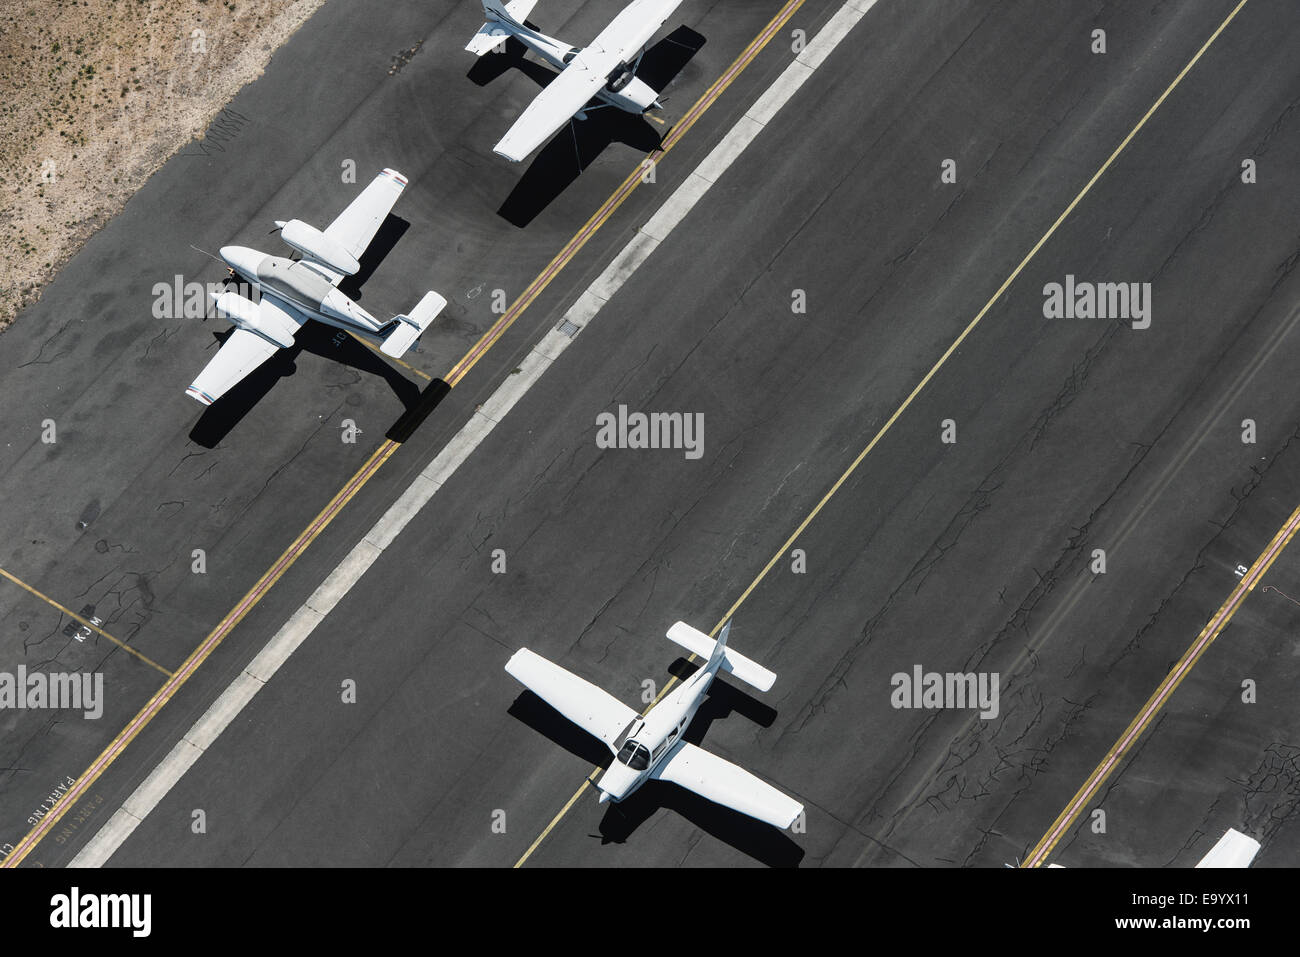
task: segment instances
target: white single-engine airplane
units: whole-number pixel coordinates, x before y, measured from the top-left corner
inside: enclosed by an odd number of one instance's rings
[[[399,359],[447,304],[437,292],[428,291],[410,315],[398,315],[382,324],[335,287],[345,277],[359,272],[359,260],[405,187],[408,180],[393,169],[384,169],[323,232],[300,220],[276,221],[283,241],[303,255],[299,261],[268,255],[244,246],[225,246],[219,254],[231,271],[261,290],[258,304],[232,291],[212,295],[218,312],[233,323],[236,328],[187,390],[187,394],[208,406],[279,350],[293,346],[295,333],[310,318],[378,343],[383,354]]]
[[[482,0],[486,21],[465,48],[479,56],[503,47],[509,37],[514,37],[561,72],[536,97],[493,150],[513,162],[522,160],[575,116],[585,120],[585,105],[595,96],[606,104],[638,115],[658,106],[658,93],[635,75],[646,45],[682,0],[632,0],[586,48],[577,48],[524,25],[537,0]]]
[[[730,626],[729,620],[716,641],[681,621],[674,624],[666,634],[669,639],[706,660],[706,664],[646,714],[642,716],[601,689],[525,648],[514,653],[504,669],[565,717],[604,742],[616,758],[596,784],[600,802],[623,800],[648,779],[671,781],[713,801],[784,830],[804,811],[801,804],[743,769],[681,739],[703,700],[716,673],[727,672],[763,692],[771,689],[776,674],[725,646]]]

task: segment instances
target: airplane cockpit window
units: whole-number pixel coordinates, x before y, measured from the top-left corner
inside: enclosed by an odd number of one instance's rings
[[[630,740],[623,745],[617,756],[617,760],[636,771],[643,771],[649,766],[650,754],[647,748],[638,742]]]
[[[579,48],[574,48],[567,52],[562,58],[562,63],[567,66],[582,50]]]

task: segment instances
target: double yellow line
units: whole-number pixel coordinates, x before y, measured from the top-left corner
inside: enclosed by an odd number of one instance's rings
[[[397,448],[397,443],[387,440],[376,450],[362,467],[258,580],[253,587],[207,636],[175,673],[169,673],[168,679],[59,800],[51,811],[21,840],[0,867],[15,867],[23,860],[87,791],[195,672],[202,663],[270,589]]]
[[[1138,713],[1021,865],[1028,868],[1039,867],[1131,750],[1143,733],[1199,659],[1227,625],[1246,598],[1300,528],[1300,507],[1296,508],[1229,596]]]
[[[630,173],[615,191],[469,352],[446,376],[446,381],[454,386],[504,333],[614,212],[644,181],[644,162]],[[659,147],[648,154],[647,161],[654,166],[683,138],[685,134],[744,70],[802,4],[805,0],[788,0],[781,10],[663,138]]]
[[[716,635],[722,624],[733,615],[873,450],[983,319],[1006,291],[1136,136],[1206,51],[1249,0],[1241,0],[1108,157],[941,356],[803,520],[798,525],[709,634]],[[520,868],[566,814],[594,778],[590,773],[577,791],[551,820],[514,865]],[[669,680],[655,702],[672,687],[675,677]]]
[[[388,438],[377,450],[211,633],[173,674],[10,575],[5,576],[157,668],[169,679],[88,768],[48,814],[16,846],[0,867],[17,867],[89,789],[233,629],[260,600],[398,448],[399,442]],[[640,164],[625,180],[466,355],[443,377],[449,388],[458,384],[641,183],[644,168]],[[648,157],[656,164],[685,134],[801,5],[804,0],[790,0],[752,43],[695,104]],[[428,380],[427,374],[411,369]]]

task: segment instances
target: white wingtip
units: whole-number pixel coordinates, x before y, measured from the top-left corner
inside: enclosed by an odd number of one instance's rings
[[[494,153],[512,162],[520,162],[524,159],[526,154],[522,155],[516,155],[501,148],[501,142],[494,148]],[[506,142],[503,139],[502,143]]]

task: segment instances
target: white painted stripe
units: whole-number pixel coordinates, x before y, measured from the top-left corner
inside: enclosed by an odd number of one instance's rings
[[[741,117],[732,129],[701,163],[694,174],[711,184],[715,183],[764,128],[763,124],[746,115]]]
[[[693,171],[643,227],[642,231],[662,242],[711,185],[711,181],[708,181]]]
[[[565,315],[565,319],[579,326],[585,325],[603,306],[605,301],[598,297],[589,289],[583,293]],[[568,337],[563,337],[566,341],[562,343],[553,342],[550,351],[546,351],[547,340],[558,334],[553,330],[543,341],[542,345],[537,348],[552,359],[557,358],[559,353],[567,344]]]
[[[166,758],[154,770],[123,805],[123,809],[138,820],[142,820],[162,799],[175,781],[188,770],[203,752],[188,741],[184,739],[178,741]]]
[[[849,32],[874,4],[876,0],[850,0],[835,13],[817,35],[795,59],[812,70],[819,68],[833,49],[846,37]]]
[[[475,413],[421,474],[439,486],[443,485],[490,431],[494,423],[485,417]]]
[[[255,679],[265,682],[269,680],[292,651],[298,647],[314,629],[324,617],[317,611],[305,605],[298,610],[244,670]],[[200,737],[195,728],[186,737]]]
[[[200,751],[205,750],[213,744],[219,735],[242,710],[247,703],[265,684],[245,670],[231,683],[226,692],[217,699],[202,718],[189,730],[184,739]]]
[[[505,381],[479,409],[478,413],[492,420],[494,424],[499,422],[552,364],[552,359],[534,349],[523,361],[517,370],[508,375]]]
[[[807,78],[812,75],[812,69],[796,59],[786,68],[781,77],[764,92],[747,113],[749,117],[765,127],[775,115],[802,85]]]
[[[317,613],[323,618],[331,612],[381,553],[381,550],[363,538],[327,577],[306,602],[306,606]]]
[[[659,240],[639,231],[592,284],[588,291],[607,303],[630,276],[649,256],[659,244]]]
[[[99,867],[104,865],[108,859],[127,838],[141,822],[123,808],[119,808],[100,829],[85,850],[74,859],[71,866],[78,867]],[[94,844],[94,853],[87,855],[91,848]]]
[[[387,548],[398,534],[437,490],[439,486],[420,473],[366,536],[364,540],[381,550]]]
[[[552,329],[442,450],[280,630],[71,862],[72,867],[101,867],[292,654],[474,450],[570,344],[574,338]],[[877,0],[848,0],[811,42],[631,240],[565,314],[564,320],[584,328],[690,211],[871,6]]]

